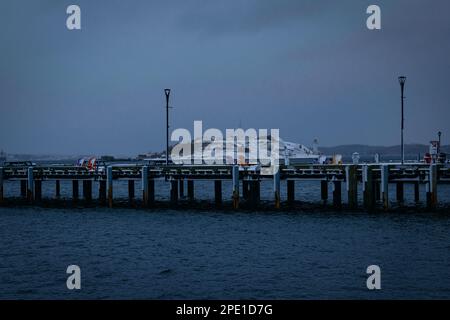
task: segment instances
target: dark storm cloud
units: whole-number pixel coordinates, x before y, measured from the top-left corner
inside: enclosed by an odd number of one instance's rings
[[[316,137],[324,145],[351,143],[397,144],[399,135],[399,89],[397,75],[407,74],[406,141],[426,143],[441,129],[444,138],[450,135],[449,119],[450,23],[448,16],[450,2],[443,0],[430,2],[422,0],[373,1],[359,0],[328,1],[272,0],[207,1],[84,0],[72,1],[49,0],[26,1],[5,0],[0,2],[0,147],[10,152],[101,153],[131,154],[164,148],[164,101],[162,89],[169,86],[173,89],[172,128],[181,127],[191,128],[193,120],[203,120],[206,127],[228,128],[235,127],[278,128],[285,139],[308,144]],[[73,32],[65,29],[66,7],[74,2],[82,7],[82,30]],[[379,4],[382,11],[382,31],[369,31],[365,26],[367,5]]]

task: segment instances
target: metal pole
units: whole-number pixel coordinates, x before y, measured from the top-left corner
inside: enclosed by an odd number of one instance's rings
[[[169,163],[169,101],[171,89],[165,89],[166,103],[166,165],[170,164]]]
[[[399,81],[401,88],[401,160],[402,166],[404,163],[404,87],[406,79],[406,77],[402,76],[400,78],[399,76]]]
[[[437,153],[438,151],[438,157],[439,157],[441,146],[441,136],[442,134],[440,130],[438,133],[438,144],[439,142],[438,147]]]

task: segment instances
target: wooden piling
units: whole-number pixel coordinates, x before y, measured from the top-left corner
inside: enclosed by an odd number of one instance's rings
[[[249,191],[249,196],[250,204],[252,208],[256,208],[258,206],[260,195],[260,181],[256,180],[251,180],[253,181],[249,181],[250,190]]]
[[[177,204],[178,200],[178,180],[174,180],[176,179],[170,181],[170,201],[172,205],[173,205]]]
[[[61,194],[60,189],[60,180],[56,180],[55,183],[55,195],[56,199],[59,199]]]
[[[367,165],[363,165],[362,168],[362,181],[363,195],[363,199],[364,207],[368,210],[373,210],[375,206],[375,198],[374,185],[375,185],[373,177],[373,171],[372,166]]]
[[[358,204],[357,199],[357,182],[358,184],[357,177],[357,166],[355,165],[349,165],[345,167],[346,171],[346,182],[348,197],[348,205],[350,209],[356,209]]]
[[[113,206],[113,174],[112,167],[110,166],[108,166],[106,172],[107,170],[107,181],[108,205],[111,209]]]
[[[287,180],[287,200],[288,204],[292,205],[295,201],[295,180]]]
[[[132,204],[134,203],[135,193],[135,184],[134,180],[128,180],[128,195],[129,203]]]
[[[215,202],[216,206],[221,206],[222,204],[222,181],[220,180],[215,180],[214,182],[214,186]]]
[[[275,206],[276,209],[279,209],[281,204],[280,185],[280,178],[281,174],[279,168],[277,168],[273,176],[273,180],[274,184],[273,186],[274,188]]]
[[[149,167],[145,166],[143,168],[142,166],[141,177],[141,186],[143,198],[143,206],[148,208],[150,200],[149,193],[149,185],[148,172],[148,168]]]
[[[79,197],[79,181],[77,180],[72,180],[72,192],[73,196],[72,197],[73,201],[77,201]]]
[[[34,180],[33,171],[33,167],[29,167],[27,171],[27,199],[29,202],[33,202],[34,198]]]
[[[327,204],[328,196],[328,182],[329,181],[323,180],[321,182],[321,196],[322,204],[325,205]]]
[[[244,200],[248,200],[250,196],[250,181],[249,181],[245,179],[243,180],[242,181],[242,195]]]
[[[83,189],[83,197],[86,202],[90,202],[92,199],[92,181],[90,180],[83,180],[83,185],[82,183]]]
[[[184,198],[184,180],[182,177],[179,181],[179,196],[180,198]]]
[[[20,181],[20,185],[21,197],[23,198],[27,198],[27,180],[22,180]]]
[[[192,180],[188,180],[187,183],[187,189],[188,197],[189,201],[194,201],[194,181]]]
[[[341,181],[334,181],[333,184],[333,206],[337,209],[341,209],[342,205],[342,192]]]
[[[420,201],[420,186],[419,181],[415,181],[414,184],[414,197],[415,203],[419,203]]]
[[[34,183],[34,200],[38,202],[42,200],[42,180],[35,180]]]
[[[437,168],[438,168],[436,164],[431,164],[429,170],[428,185],[427,190],[428,188],[427,197],[427,207],[432,210],[436,209],[437,205]]]
[[[381,195],[383,206],[383,207],[386,211],[389,207],[389,166],[387,165],[382,165],[380,166],[381,172]]]
[[[402,182],[397,182],[396,185],[396,198],[399,206],[403,206],[404,202],[404,183]]]
[[[106,181],[104,180],[100,180],[99,183],[99,200],[102,205],[104,205],[106,202],[107,194],[107,190]]]
[[[3,177],[3,167],[0,167],[0,206],[3,203],[4,199],[4,194]]]
[[[233,198],[233,207],[234,209],[238,209],[239,207],[239,167],[236,165],[234,165],[232,169],[232,173],[233,189],[232,200]]]

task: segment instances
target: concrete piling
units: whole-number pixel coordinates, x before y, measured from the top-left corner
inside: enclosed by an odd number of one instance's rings
[[[427,207],[432,210],[436,209],[437,205],[437,168],[438,168],[436,164],[431,164],[429,170],[428,175],[427,198]]]
[[[148,208],[150,200],[149,193],[149,185],[148,172],[148,168],[149,167],[145,166],[142,168],[141,175],[141,185],[143,196],[143,206]]]
[[[325,205],[327,204],[328,196],[328,182],[329,181],[323,180],[321,182],[321,196],[322,204]]]
[[[21,197],[23,198],[27,198],[27,180],[22,180],[20,181],[20,185]]]
[[[173,205],[177,204],[178,200],[178,180],[174,180],[176,179],[170,181],[170,201],[172,205]]]
[[[34,200],[38,202],[42,200],[42,180],[35,180],[34,183]]]
[[[184,179],[180,179],[179,182],[179,196],[180,198],[184,198]]]
[[[4,200],[4,195],[3,178],[3,167],[0,167],[0,204],[2,204]]]
[[[99,183],[99,200],[102,205],[104,205],[106,202],[107,194],[107,190],[106,181],[104,180],[100,180]]]
[[[135,193],[135,181],[133,180],[128,180],[128,199],[130,204],[132,204],[134,203]]]
[[[72,180],[72,194],[73,194],[72,198],[74,202],[78,200],[79,196],[79,181],[77,180]]]
[[[334,181],[333,184],[333,206],[337,209],[341,209],[342,205],[342,192],[341,181]]]
[[[399,206],[403,206],[404,202],[404,183],[402,182],[397,182],[396,187],[396,198],[399,205]]]
[[[414,200],[416,204],[420,202],[420,188],[419,190],[420,185],[418,181],[416,181],[413,183],[414,187]]]
[[[83,197],[86,202],[91,202],[92,198],[92,181],[90,180],[83,180],[83,185],[82,183],[83,189]]]
[[[187,189],[188,197],[189,201],[194,201],[194,181],[192,180],[188,180],[187,183]]]
[[[375,189],[375,185],[373,177],[373,170],[372,166],[364,165],[363,164],[362,171],[362,179],[363,199],[364,207],[368,210],[373,210],[375,207],[375,200],[376,198],[374,190]]]
[[[56,199],[59,199],[61,195],[60,186],[60,180],[56,180],[55,183],[55,195]]]
[[[244,179],[243,181],[242,179],[242,195],[244,200],[248,200],[250,195],[250,181]]]

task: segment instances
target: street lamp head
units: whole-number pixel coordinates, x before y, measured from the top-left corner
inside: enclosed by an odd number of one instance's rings
[[[397,79],[399,79],[399,83],[402,85],[404,85],[406,81],[406,77],[405,76],[401,76]]]
[[[171,90],[172,89],[164,89],[164,91],[167,98],[170,94]]]

